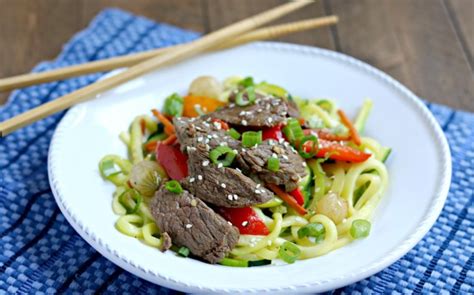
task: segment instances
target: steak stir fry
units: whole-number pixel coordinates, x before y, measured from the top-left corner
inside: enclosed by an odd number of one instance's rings
[[[268,264],[277,257],[291,264],[296,260],[320,255],[317,244],[324,241],[327,249],[338,247],[347,241],[368,235],[370,223],[361,219],[355,220],[351,214],[371,212],[374,207],[370,199],[380,195],[377,185],[382,188],[386,185],[387,175],[383,163],[390,151],[372,140],[367,141],[370,149],[379,148],[371,155],[356,131],[363,127],[370,105],[364,106],[356,126],[329,100],[312,102],[294,98],[283,88],[264,82],[256,84],[251,77],[227,79],[223,84],[211,77],[202,76],[193,81],[186,97],[174,93],[166,99],[162,111],[151,110],[158,122],[149,116],[139,116],[133,121],[129,133],[121,134],[121,139],[127,144],[131,161],[112,155],[104,156],[99,165],[102,176],[117,185],[113,206],[114,211],[121,216],[116,225],[118,230],[128,235],[142,239],[146,243],[163,251],[172,250],[185,257],[190,256],[214,264],[233,266],[256,266]],[[351,172],[351,163],[358,163],[356,172]],[[363,207],[371,203],[369,210]]]

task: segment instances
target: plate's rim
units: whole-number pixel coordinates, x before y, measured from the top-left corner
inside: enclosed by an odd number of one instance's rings
[[[54,172],[55,162],[55,156],[58,152],[58,146],[62,134],[66,132],[70,121],[74,120],[80,111],[80,105],[70,109],[59,124],[54,133],[48,153],[48,173],[50,185],[57,204],[68,221],[79,234],[83,238],[95,249],[111,261],[130,272],[154,283],[158,283],[168,287],[186,291],[213,292],[277,292],[294,291],[300,288],[321,292],[334,288],[341,287],[368,277],[391,265],[415,246],[426,234],[434,224],[441,212],[448,194],[451,181],[452,166],[450,149],[446,138],[441,128],[432,114],[422,101],[411,91],[386,73],[366,63],[342,53],[315,47],[279,42],[257,42],[243,46],[248,47],[253,47],[258,50],[277,50],[310,55],[321,56],[345,63],[365,71],[402,94],[403,99],[408,101],[428,124],[441,150],[442,165],[439,177],[441,179],[436,196],[432,200],[431,206],[425,215],[424,219],[404,242],[396,246],[391,253],[379,261],[361,269],[357,274],[349,274],[327,280],[301,284],[294,284],[277,288],[254,288],[246,289],[245,287],[237,289],[208,287],[204,285],[190,284],[180,279],[167,277],[151,270],[145,269],[110,249],[100,238],[94,235],[93,230],[84,226],[68,207],[67,201],[63,198],[61,187]]]

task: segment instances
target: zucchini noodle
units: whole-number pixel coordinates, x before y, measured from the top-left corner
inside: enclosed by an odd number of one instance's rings
[[[254,260],[272,260],[280,258],[280,246],[284,247],[290,243],[294,244],[300,251],[298,259],[306,259],[320,256],[351,243],[354,239],[351,227],[354,221],[360,219],[370,221],[378,204],[388,186],[388,173],[384,163],[392,149],[383,146],[373,138],[361,137],[361,144],[358,148],[350,141],[344,143],[345,147],[372,154],[369,159],[358,163],[350,163],[343,161],[328,161],[324,158],[306,160],[309,174],[300,189],[305,192],[306,216],[299,215],[280,198],[276,195],[266,203],[252,207],[258,217],[263,221],[270,231],[269,235],[240,235],[237,244],[227,256],[231,259]],[[115,185],[112,201],[112,210],[117,216],[116,229],[125,235],[139,239],[146,245],[160,249],[163,243],[163,239],[151,213],[149,205],[151,197],[142,196],[134,209],[130,210],[120,197],[125,192],[131,190],[135,191],[138,187],[131,188],[130,175],[133,167],[145,159],[155,161],[155,154],[146,150],[151,136],[155,142],[167,136],[158,127],[158,122],[148,114],[135,117],[128,130],[119,134],[120,139],[128,148],[129,160],[116,155],[107,155],[100,160],[99,167],[101,175]],[[326,99],[312,102],[293,97],[301,110],[301,116],[308,122],[312,120],[336,135],[347,134],[348,130],[340,121],[338,114],[338,107],[331,101]],[[341,218],[330,217],[330,213],[323,214],[320,204],[326,196],[335,195],[345,206]],[[354,126],[359,132],[363,132],[368,116],[373,106],[371,101],[367,100],[362,107]],[[256,90],[265,93],[276,92],[286,97],[291,97],[286,90],[276,85],[261,82]],[[226,100],[229,93],[238,88],[240,77],[231,77],[224,84],[224,90],[220,96],[222,100]]]

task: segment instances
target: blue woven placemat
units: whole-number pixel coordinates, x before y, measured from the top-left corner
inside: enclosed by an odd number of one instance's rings
[[[67,222],[56,205],[48,183],[47,170],[47,153],[51,137],[64,112],[50,117],[18,131],[0,140],[0,293],[54,293],[58,292],[79,293],[111,292],[126,293],[175,293],[175,291],[154,285],[122,270],[104,258],[84,241]],[[474,293],[473,249],[474,219],[473,197],[474,185],[474,114],[452,110],[444,106],[427,104],[444,130],[449,141],[453,158],[453,178],[447,202],[436,224],[421,242],[404,257],[383,271],[369,278],[336,291],[337,293],[368,292],[380,293],[393,291],[399,293],[414,291],[456,293]],[[197,34],[164,24],[158,24],[116,9],[108,9],[99,14],[87,29],[75,36],[64,48],[62,53],[55,61],[42,63],[33,70],[42,71],[93,60],[180,43],[196,38]],[[0,108],[0,122],[36,106],[94,82],[101,73],[17,90],[6,105]]]

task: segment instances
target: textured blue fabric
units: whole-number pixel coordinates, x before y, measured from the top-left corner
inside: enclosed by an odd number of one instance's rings
[[[120,269],[99,254],[78,236],[59,211],[48,184],[46,164],[49,143],[55,127],[65,113],[60,113],[22,129],[0,140],[0,293],[54,293],[58,292],[77,293],[113,292],[124,293],[176,293],[171,290],[153,285]],[[449,141],[453,156],[453,180],[447,202],[436,224],[421,242],[404,257],[383,271],[369,278],[336,291],[344,293],[424,292],[445,293],[474,293],[473,249],[474,219],[473,199],[474,183],[474,114],[457,111],[439,105],[427,104],[444,130]],[[60,56],[54,61],[40,64],[33,70],[38,72],[73,64],[180,43],[197,38],[197,34],[163,24],[157,24],[147,19],[114,9],[108,9],[99,14],[88,28],[74,37],[64,48]],[[102,74],[94,74],[19,90],[12,95],[9,103],[0,108],[0,121],[70,92],[95,81]]]

